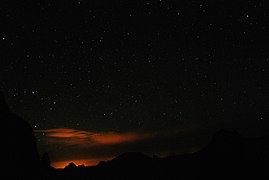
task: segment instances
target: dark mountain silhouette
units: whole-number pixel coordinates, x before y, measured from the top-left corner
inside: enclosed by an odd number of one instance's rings
[[[269,143],[268,138],[263,137],[261,138],[246,138],[242,136],[236,132],[232,131],[226,131],[222,129],[215,134],[210,144],[200,151],[194,155],[198,157],[199,167],[199,173],[203,176],[212,176],[217,177],[219,176],[224,177],[228,177],[232,176],[240,178],[247,178],[251,177],[261,179],[268,177],[269,168],[268,164],[269,160]]]
[[[236,132],[233,131],[219,130],[212,138],[211,142],[201,150],[195,153],[161,158],[155,156],[151,157],[148,156],[139,152],[129,152],[122,154],[107,162],[103,161],[96,166],[79,168],[74,165],[68,165],[64,170],[56,170],[54,173],[54,179],[104,179],[108,180],[125,179],[131,180],[138,179],[200,179],[204,178],[209,179],[244,179],[248,178],[257,179],[269,179],[269,146],[268,138],[247,138],[242,136]]]
[[[36,146],[36,142],[32,128],[27,122],[10,111],[6,103],[2,94],[0,92],[0,115],[2,126],[1,135],[3,143],[1,147],[2,152],[1,161],[3,165],[1,169],[1,179],[40,179],[49,180],[70,179],[113,180],[126,179],[130,180],[143,179],[200,179],[204,178],[209,179],[244,179],[248,178],[257,179],[269,179],[269,144],[268,137],[254,138],[247,138],[240,135],[239,133],[232,131],[221,130],[215,133],[210,143],[201,150],[195,153],[161,158],[155,156],[151,157],[139,152],[127,152],[116,157],[110,161],[101,161],[98,165],[90,167],[81,166],[77,166],[73,163],[71,163],[63,169],[54,169],[50,164],[48,153],[44,154],[40,162]]]
[[[1,130],[2,145],[1,148],[1,157],[0,161],[4,166],[1,167],[1,171],[0,175],[4,179],[35,179],[39,177],[39,170],[40,168],[39,157],[36,145],[36,140],[33,131],[31,127],[27,122],[10,111],[2,93],[0,91],[0,108]]]
[[[77,166],[72,162],[68,164],[64,169],[67,171],[73,171],[77,169]]]
[[[141,162],[147,162],[151,160],[151,158],[140,152],[127,152],[125,153],[124,153],[116,157],[109,162],[110,165],[118,166],[125,165],[127,161],[128,163],[129,164],[136,165],[140,165]]]

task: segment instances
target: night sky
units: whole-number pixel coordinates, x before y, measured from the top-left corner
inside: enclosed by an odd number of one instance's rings
[[[0,4],[0,30],[1,52],[0,69],[0,86],[12,111],[27,120],[35,131],[40,156],[45,152],[49,153],[52,162],[55,167],[62,167],[71,161],[80,164],[90,165],[95,164],[100,160],[107,160],[126,151],[140,151],[150,155],[162,156],[194,152],[198,150],[210,141],[212,134],[222,128],[238,131],[246,136],[260,136],[269,132],[268,115],[268,99],[269,29],[269,14],[266,0],[257,1],[247,0],[242,1],[214,0],[210,1],[178,0],[156,0],[152,1],[136,0],[109,0],[105,1],[75,0],[55,1],[27,0],[23,1],[3,0]]]

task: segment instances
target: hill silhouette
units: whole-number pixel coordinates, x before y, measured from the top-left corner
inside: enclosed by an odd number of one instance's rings
[[[1,149],[2,151],[1,162],[4,166],[1,167],[1,179],[40,179],[49,180],[72,179],[111,180],[126,179],[130,180],[141,179],[199,179],[203,178],[210,179],[244,179],[248,178],[257,179],[269,179],[269,144],[268,137],[252,138],[247,138],[234,131],[220,130],[214,134],[210,143],[199,151],[194,153],[160,158],[155,156],[150,157],[140,152],[127,152],[122,154],[107,162],[103,161],[96,166],[86,167],[82,165],[77,166],[73,163],[71,163],[63,169],[55,169],[51,167],[48,153],[45,153],[40,162],[36,144],[36,140],[32,128],[27,122],[10,111],[3,95],[0,92],[0,115],[2,126],[1,134],[3,144]]]
[[[213,136],[211,142],[201,150],[195,153],[182,155],[165,157],[161,158],[157,157],[151,157],[139,152],[127,152],[122,154],[107,162],[102,161],[98,165],[91,167],[78,167],[71,163],[64,170],[56,170],[51,178],[60,179],[110,179],[112,180],[121,179],[199,179],[203,178],[210,179],[242,179],[246,178],[259,179],[269,179],[269,154],[268,156],[269,149],[268,138],[247,138],[242,136],[238,133],[233,131],[227,131],[222,129]]]
[[[1,158],[0,160],[2,164],[0,176],[5,177],[1,179],[37,179],[39,176],[39,157],[36,145],[36,140],[33,131],[31,127],[27,122],[10,111],[2,93],[0,91],[0,108],[1,130],[2,145],[1,148]]]
[[[246,138],[242,136],[236,132],[232,131],[226,131],[222,129],[215,134],[212,139],[211,143],[199,152],[194,155],[198,158],[198,162],[200,163],[199,170],[199,174],[204,177],[208,176],[221,177],[230,177],[232,176],[238,178],[248,178],[263,179],[268,178],[269,166],[268,167],[269,153],[269,145],[268,138]]]

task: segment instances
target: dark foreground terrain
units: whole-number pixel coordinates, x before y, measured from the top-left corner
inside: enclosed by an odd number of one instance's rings
[[[204,148],[200,151],[192,154],[161,158],[155,157],[150,157],[138,152],[127,152],[107,162],[100,162],[97,166],[89,167],[80,166],[78,167],[71,163],[64,169],[58,169],[48,168],[44,173],[44,179],[92,179],[100,180],[137,179],[205,179],[269,179],[269,172],[268,139],[264,138],[245,138],[235,132],[220,130],[213,137],[211,142]]]
[[[236,132],[221,130],[216,133],[209,144],[201,150],[195,153],[177,156],[161,158],[155,157],[150,157],[138,152],[127,152],[107,162],[100,162],[97,166],[91,167],[77,166],[71,163],[65,169],[55,169],[50,166],[48,155],[44,156],[40,161],[33,131],[28,123],[10,111],[3,97],[0,92],[0,117],[2,125],[1,138],[2,136],[1,161],[2,165],[1,168],[0,179],[7,180],[5,179],[50,180],[59,180],[63,179],[78,180],[86,179],[93,180],[114,180],[161,179],[165,180],[176,179],[255,179],[260,180],[265,179],[269,180],[269,144],[268,137],[254,138],[245,138]]]

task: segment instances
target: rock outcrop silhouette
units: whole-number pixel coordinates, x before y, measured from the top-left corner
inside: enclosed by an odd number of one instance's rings
[[[1,167],[1,172],[0,176],[5,177],[4,179],[37,179],[39,176],[39,170],[40,164],[38,152],[36,145],[36,140],[32,129],[30,125],[24,120],[15,114],[11,112],[8,106],[2,93],[0,91],[0,108],[1,130],[1,139],[2,137],[1,153],[2,153],[0,161],[4,166]]]
[[[70,162],[64,169],[68,171],[73,171],[77,169],[79,167],[75,166],[77,165],[72,162]]]
[[[45,152],[42,157],[41,160],[41,166],[45,168],[50,167],[51,167],[51,162],[49,156],[50,155],[46,152]]]

